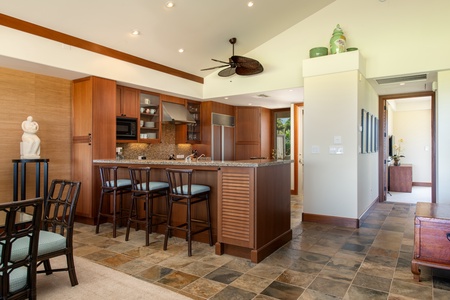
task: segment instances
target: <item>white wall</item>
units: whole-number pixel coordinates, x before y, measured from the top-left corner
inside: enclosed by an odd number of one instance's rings
[[[361,108],[371,113],[374,117],[378,117],[378,97],[360,70],[364,70],[364,60],[358,51],[342,54],[305,60],[303,65],[305,81],[304,122],[304,213],[357,219],[367,210],[378,195],[378,152],[361,153]],[[329,147],[343,146],[343,154],[330,154]],[[335,138],[340,138],[342,143],[336,142]]]
[[[360,148],[361,144],[360,123],[361,125],[361,109],[363,109],[379,119],[378,110],[378,97],[373,88],[361,74],[358,83],[358,108],[357,112],[358,118],[358,128],[357,132],[358,140],[358,154],[357,158],[358,164],[357,170],[358,174],[358,182],[357,187],[358,191],[357,210],[357,217],[359,218],[370,206],[378,197],[378,157],[380,149],[378,151],[367,153],[362,153]]]
[[[438,87],[436,100],[437,116],[437,202],[450,204],[450,154],[450,139],[449,135],[450,131],[450,122],[448,117],[450,114],[450,71],[438,72]]]
[[[257,58],[264,64],[265,71],[253,80],[249,77],[241,76],[225,79],[213,74],[205,79],[204,98],[210,98],[304,86],[304,80],[302,76],[303,60],[309,58],[309,49],[320,46],[328,47],[332,32],[336,24],[340,24],[347,39],[347,47],[358,47],[366,61],[366,70],[364,75],[367,79],[405,74],[417,73],[429,71],[450,69],[450,62],[446,51],[436,51],[436,49],[449,49],[448,28],[441,25],[447,23],[450,4],[449,0],[389,0],[382,2],[375,0],[338,0],[245,55]]]
[[[431,110],[419,110],[415,111],[401,111],[391,112],[393,115],[393,134],[395,138],[395,144],[400,145],[399,140],[403,138],[403,143],[401,143],[402,153],[405,157],[400,159],[402,164],[411,164],[413,168],[413,182],[426,183],[431,183]]]

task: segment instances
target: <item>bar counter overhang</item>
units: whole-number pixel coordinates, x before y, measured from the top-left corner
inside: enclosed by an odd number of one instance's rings
[[[265,159],[234,161],[209,161],[189,162],[173,160],[94,160],[94,174],[99,174],[98,167],[104,165],[116,165],[121,167],[119,173],[124,177],[129,177],[127,167],[134,166],[152,167],[152,181],[167,181],[165,168],[177,168],[194,169],[193,183],[204,184],[211,186],[210,198],[213,233],[213,239],[215,243],[215,253],[219,255],[226,254],[246,258],[255,263],[259,262],[292,239],[292,234],[290,216],[290,167],[292,160],[269,160]],[[180,223],[184,222],[185,211],[175,211],[172,219]],[[194,237],[198,242],[208,242],[206,231]],[[200,218],[204,218],[204,211],[200,210],[192,212]],[[100,187],[99,176],[95,176],[94,186]],[[165,226],[157,227],[157,232],[164,233]],[[183,233],[175,233],[177,237],[184,238]],[[94,195],[93,200],[97,201],[98,197]],[[155,209],[164,209],[163,206]]]

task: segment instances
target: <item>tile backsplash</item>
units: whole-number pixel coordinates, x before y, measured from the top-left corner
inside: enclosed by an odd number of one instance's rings
[[[146,156],[147,159],[162,160],[168,159],[171,154],[177,155],[182,154],[186,156],[192,153],[192,146],[189,144],[175,144],[175,124],[162,124],[162,134],[161,143],[155,143],[151,144],[143,143],[118,143],[116,147],[123,147],[123,154],[125,159],[138,159],[138,156]]]

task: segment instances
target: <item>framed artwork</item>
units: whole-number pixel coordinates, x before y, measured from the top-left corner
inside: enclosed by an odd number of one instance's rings
[[[378,152],[378,134],[379,136],[378,127],[379,129],[378,118],[376,117],[374,117],[374,140],[373,138],[374,144],[374,152]]]
[[[370,119],[370,113],[368,112],[366,112],[365,121],[366,121],[365,124],[366,124],[365,133],[366,138],[365,139],[365,145],[366,153],[370,153],[370,149],[371,131],[370,124],[371,126]]]
[[[361,120],[360,133],[361,137],[360,138],[361,140],[360,145],[361,153],[366,153],[365,142],[366,142],[365,131],[366,126],[365,121],[366,117],[366,113],[364,109],[361,109]]]

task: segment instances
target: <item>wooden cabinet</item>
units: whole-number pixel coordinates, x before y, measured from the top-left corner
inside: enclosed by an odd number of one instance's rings
[[[396,192],[405,192],[412,193],[412,165],[401,165],[399,166],[389,166],[389,190]]]
[[[232,116],[236,115],[235,114],[235,107],[230,105],[225,104],[212,101],[201,102],[200,108],[201,108],[200,114],[201,126],[201,144],[197,144],[196,147],[199,154],[204,154],[208,157],[212,157],[213,143],[213,135],[212,114],[214,113]],[[226,160],[235,160],[234,145],[235,140],[234,137],[234,128],[231,128],[228,132],[228,134],[224,137],[224,141],[227,146],[225,150],[225,154]]]
[[[89,77],[84,79],[74,80],[73,85],[72,94],[73,98],[72,139],[72,180],[81,181],[82,186],[78,203],[76,216],[78,221],[84,222],[90,224],[94,224],[97,216],[100,191],[97,187],[100,187],[100,181],[98,168],[94,168],[93,163],[93,159],[115,159],[115,150],[116,140],[115,133],[116,129],[115,125],[116,115],[116,85],[115,81],[96,77]]]
[[[414,224],[414,253],[411,268],[415,280],[420,282],[420,272],[419,265],[422,265],[446,269],[450,269],[450,253],[449,249],[450,243],[450,205],[443,204],[418,202],[416,206],[416,212]]]
[[[290,164],[281,164],[255,168],[233,167],[221,167],[218,176],[218,193],[217,200],[218,224],[216,250],[216,254],[228,253],[238,256],[251,259],[252,262],[257,263],[291,239],[292,235],[290,220]]]
[[[138,118],[139,114],[139,90],[127,87],[121,86],[117,86],[116,97],[116,116],[134,118]]]
[[[185,143],[196,144],[201,142],[201,107],[200,102],[187,100],[186,105],[187,110],[191,113],[194,118],[196,122],[195,124],[181,124],[176,126],[176,143],[178,144]]]
[[[161,136],[161,110],[160,99],[159,95],[141,92],[140,97],[140,113],[139,120],[140,118],[139,142],[150,143],[155,143],[160,142]]]
[[[245,160],[262,157],[267,158],[271,158],[271,117],[270,110],[262,107],[236,107],[236,130],[235,160]]]

